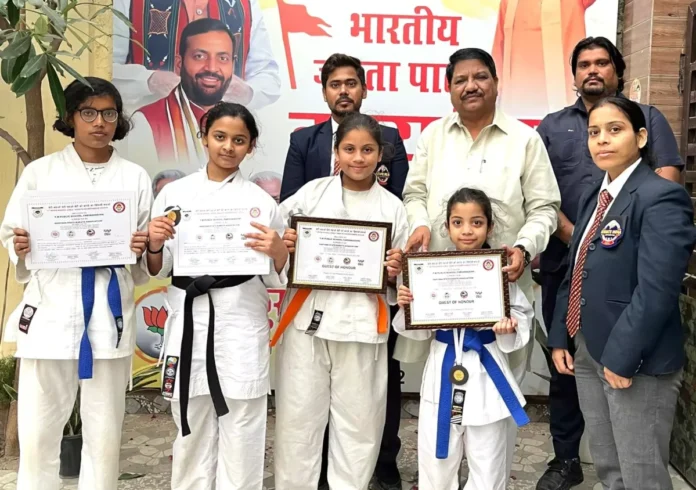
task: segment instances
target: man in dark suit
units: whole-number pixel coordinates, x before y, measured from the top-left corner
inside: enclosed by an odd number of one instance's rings
[[[289,147],[283,174],[280,197],[281,202],[290,197],[309,181],[338,174],[334,159],[334,136],[338,126],[346,115],[352,112],[359,112],[363,101],[367,96],[365,71],[358,59],[338,52],[327,59],[321,70],[322,94],[331,112],[331,117],[325,122],[301,129],[291,134]],[[401,480],[396,461],[401,444],[398,434],[401,411],[401,376],[399,362],[392,358],[397,335],[391,329],[388,344],[389,361],[388,372],[387,411],[384,431],[373,485],[380,490],[395,490],[401,488]],[[385,152],[385,156],[394,155],[390,160],[383,159],[375,171],[377,181],[388,190],[401,199],[404,185],[408,171],[408,160],[403,142],[397,130],[381,125],[384,141],[393,146],[393,151]],[[328,427],[324,440],[322,467],[319,489],[328,488],[326,476],[328,444]]]

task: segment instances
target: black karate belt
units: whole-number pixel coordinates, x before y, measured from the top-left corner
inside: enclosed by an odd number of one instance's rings
[[[182,434],[187,437],[191,432],[187,419],[194,334],[193,309],[193,302],[196,297],[207,295],[209,302],[209,314],[206,350],[206,371],[210,393],[218,418],[229,412],[223,395],[215,362],[214,336],[215,312],[213,302],[208,290],[234,287],[240,285],[254,278],[256,276],[212,276],[207,275],[195,278],[184,276],[176,276],[172,278],[172,286],[185,291],[183,332],[180,354],[180,402]]]

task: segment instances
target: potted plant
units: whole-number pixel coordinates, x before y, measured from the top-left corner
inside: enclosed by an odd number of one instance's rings
[[[82,423],[80,413],[80,394],[78,389],[76,401],[69,419],[64,429],[64,434],[61,441],[60,464],[60,471],[59,473],[61,478],[76,478],[79,476],[81,463],[81,453],[83,441],[82,436]]]

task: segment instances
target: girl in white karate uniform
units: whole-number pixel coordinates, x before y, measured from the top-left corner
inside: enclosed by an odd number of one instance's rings
[[[276,202],[260,187],[244,179],[238,167],[254,149],[259,134],[253,115],[241,104],[219,103],[204,116],[201,122],[203,144],[208,148],[209,161],[204,169],[164,186],[153,205],[147,256],[148,273],[159,278],[173,276],[168,295],[171,311],[165,331],[163,395],[172,400],[172,410],[179,432],[173,446],[173,465],[171,486],[173,490],[261,490],[263,483],[270,349],[267,311],[268,297],[267,288],[281,288],[287,284],[285,273],[288,251],[280,236],[284,227]],[[239,213],[240,229],[229,229],[226,224],[210,228],[196,239],[201,241],[200,253],[191,260],[182,252],[180,240],[173,240],[181,220],[195,219],[196,215],[207,210],[218,210],[208,216],[215,220],[233,212]],[[222,242],[251,247],[256,253],[239,260],[259,262],[255,270],[266,268],[266,272],[258,275],[224,275],[225,265],[217,256],[205,251],[205,244]],[[222,275],[189,277],[185,268],[197,264]],[[173,260],[178,252],[180,261]]]
[[[469,466],[469,476],[464,490],[505,490],[510,473],[518,425],[529,422],[524,410],[525,400],[509,367],[506,354],[522,348],[528,343],[533,313],[531,305],[516,284],[509,283],[511,318],[502,318],[492,329],[471,329],[437,330],[424,371],[419,412],[418,440],[419,490],[455,490],[459,489],[458,474],[464,453]],[[487,239],[493,230],[493,215],[491,200],[481,190],[462,188],[448,200],[445,225],[455,250],[462,251],[488,248]],[[400,285],[398,293],[398,303],[402,308],[394,319],[394,328],[402,335],[417,340],[426,340],[432,335],[430,330],[405,330],[403,307],[413,301],[413,296],[406,286]]]
[[[275,483],[278,490],[316,490],[319,480],[323,437],[328,418],[329,433],[328,483],[331,488],[346,490],[367,490],[378,456],[385,418],[387,379],[388,298],[395,305],[395,289],[386,295],[333,291],[290,290],[286,298],[283,315],[272,344],[285,332],[277,354],[276,398],[277,408],[275,450]],[[372,117],[355,113],[346,117],[337,130],[335,142],[335,159],[341,174],[311,181],[280,206],[284,217],[299,215],[318,217],[392,223],[392,248],[385,257],[391,284],[400,271],[402,248],[406,242],[408,230],[406,214],[401,201],[377,183],[374,172],[383,154],[383,145],[380,126]],[[292,251],[297,237],[295,230],[287,230],[285,239]]]
[[[22,198],[34,191],[92,192],[97,199],[105,192],[132,192],[138,231],[131,238],[131,249],[139,259],[145,249],[152,196],[150,179],[141,167],[120,157],[110,144],[126,136],[131,126],[122,110],[122,100],[116,88],[106,80],[88,77],[91,88],[76,80],[65,89],[66,114],[55,122],[54,129],[75,140],[65,148],[33,162],[25,168],[11,196],[0,230],[0,238],[16,268],[16,281],[27,285],[22,301],[8,320],[4,341],[17,341],[17,357],[21,358],[18,396],[18,426],[21,451],[17,487],[22,490],[57,490],[60,484],[59,473],[60,442],[80,386],[83,442],[79,489],[115,490],[117,486],[122,425],[125,411],[125,393],[130,376],[136,333],[134,285],[146,283],[148,278],[138,264],[126,268],[122,266],[28,270],[25,260],[31,252],[31,241],[26,230],[22,229]],[[59,230],[55,233],[76,233],[80,240],[89,240],[85,229]],[[116,202],[113,208],[130,213],[127,203]]]

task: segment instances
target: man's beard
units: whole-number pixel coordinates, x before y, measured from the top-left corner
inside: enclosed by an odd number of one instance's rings
[[[351,113],[360,112],[360,105],[355,103],[352,99],[344,98],[343,99],[339,99],[331,110],[332,114],[340,118],[342,118]],[[353,104],[353,108],[349,110],[344,110],[338,109],[338,103],[348,101]]]
[[[601,82],[601,86],[595,86],[587,87],[588,80],[582,84],[581,94],[586,96],[595,97],[600,96],[609,95],[606,84],[605,84],[604,80],[600,80],[594,79]]]
[[[224,80],[222,76],[216,73],[208,72],[202,72],[191,78],[189,74],[182,70],[181,75],[181,84],[183,89],[189,100],[200,106],[211,106],[221,101],[231,82],[232,78]],[[196,78],[205,77],[216,77],[223,82],[219,89],[212,93],[204,91],[196,82]]]

